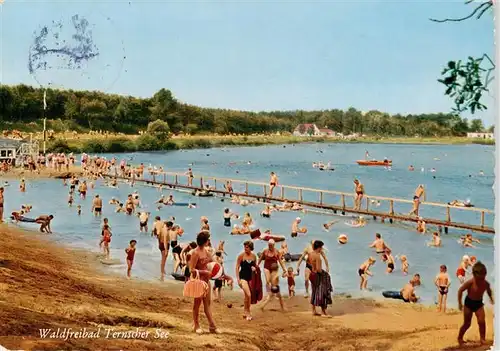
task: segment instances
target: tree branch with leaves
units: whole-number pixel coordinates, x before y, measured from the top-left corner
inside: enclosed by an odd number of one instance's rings
[[[477,111],[482,111],[488,108],[481,101],[484,93],[489,93],[488,86],[494,78],[493,73],[496,67],[493,61],[486,53],[479,57],[475,58],[470,56],[464,63],[462,60],[448,62],[447,66],[443,69],[441,74],[443,78],[437,80],[446,86],[445,94],[454,99],[455,106],[452,111],[458,114],[465,111],[469,111],[473,114]],[[451,22],[460,22],[475,17],[479,19],[489,10],[493,8],[493,0],[489,0],[477,5],[469,15],[461,18],[448,18],[440,20],[430,18],[431,21],[440,23]],[[466,0],[465,5],[472,4],[475,0]]]

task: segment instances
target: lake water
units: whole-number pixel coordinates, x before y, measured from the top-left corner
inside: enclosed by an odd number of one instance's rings
[[[417,184],[424,184],[428,192],[427,201],[446,202],[455,199],[469,199],[479,208],[494,209],[494,147],[477,145],[451,146],[424,145],[342,144],[302,144],[241,148],[225,148],[154,153],[140,153],[116,155],[118,159],[125,158],[134,164],[159,165],[172,172],[185,172],[192,162],[195,175],[212,176],[268,182],[270,171],[276,171],[283,185],[292,185],[353,193],[353,178],[358,178],[365,186],[366,194],[411,199]],[[475,233],[482,241],[477,248],[463,248],[456,241],[463,232],[451,229],[448,234],[443,234],[443,248],[430,248],[425,244],[431,237],[416,234],[413,225],[387,224],[370,221],[365,228],[352,228],[343,223],[350,218],[313,213],[301,214],[303,224],[309,228],[308,235],[287,240],[291,253],[300,253],[310,239],[322,239],[326,245],[335,293],[349,293],[355,296],[380,296],[381,290],[399,290],[409,278],[400,272],[400,262],[396,261],[396,269],[391,275],[385,274],[386,266],[379,260],[372,269],[374,275],[369,282],[372,292],[359,292],[358,266],[375,252],[368,248],[376,232],[381,233],[395,255],[407,254],[410,265],[410,273],[420,273],[423,283],[418,289],[422,302],[432,304],[437,298],[433,281],[441,264],[446,264],[452,281],[449,304],[456,305],[455,291],[459,285],[454,273],[463,254],[473,255],[486,264],[489,270],[489,281],[494,280],[493,235]],[[77,199],[73,208],[67,206],[68,188],[63,186],[61,180],[28,181],[27,193],[18,192],[17,181],[11,181],[11,186],[6,189],[6,214],[24,204],[33,204],[32,216],[51,213],[55,215],[52,238],[57,242],[98,252],[101,220],[90,215],[91,199],[98,192],[106,204],[112,196],[124,200],[127,194],[138,189],[145,208],[164,219],[173,215],[186,231],[180,242],[194,241],[199,228],[199,218],[203,215],[209,216],[214,246],[220,240],[226,240],[225,270],[235,277],[234,261],[248,236],[230,236],[227,228],[223,226],[222,212],[225,206],[238,213],[250,212],[259,228],[270,228],[274,233],[289,236],[292,221],[298,214],[294,212],[273,213],[272,220],[259,217],[262,205],[243,207],[215,198],[193,198],[187,193],[173,192],[176,202],[198,202],[198,208],[166,207],[158,211],[153,204],[160,195],[158,189],[137,184],[134,188],[122,183],[118,189],[102,186],[102,181],[97,182],[96,190],[90,190],[86,200]],[[132,276],[143,279],[158,279],[160,256],[156,240],[148,234],[140,234],[137,217],[114,213],[114,206],[105,205],[103,215],[109,218],[113,233],[110,255],[125,261],[124,250],[132,238],[138,241]],[[363,158],[367,149],[372,156],[380,159],[386,157],[394,161],[391,171],[380,167],[360,167],[354,161]],[[335,168],[334,172],[322,172],[310,166],[313,161],[331,161]],[[455,212],[453,220],[465,222],[469,220],[479,221],[477,214]],[[333,219],[341,220],[328,233],[322,229],[322,224]],[[348,245],[338,245],[336,238],[341,232],[350,236]],[[126,265],[102,267],[106,270],[125,274]],[[298,294],[303,290],[303,265],[300,276],[296,280]],[[423,216],[444,215],[439,212],[424,209]],[[266,242],[255,242],[256,252],[266,248]],[[76,204],[82,204],[83,212],[79,217],[76,212]],[[493,226],[493,216],[486,216],[486,225]],[[167,271],[173,267],[171,253],[167,265]],[[281,280],[282,291],[286,291],[286,279]],[[414,173],[407,170],[411,163],[415,168]],[[27,228],[34,228],[29,224],[22,224]],[[485,175],[478,175],[481,169]]]

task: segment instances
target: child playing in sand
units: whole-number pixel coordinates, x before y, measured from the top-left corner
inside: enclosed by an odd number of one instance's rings
[[[126,259],[127,263],[127,278],[130,279],[131,277],[131,271],[136,250],[136,245],[137,241],[135,240],[131,240],[130,243],[129,247],[125,249],[125,251],[127,255]]]
[[[463,311],[464,321],[459,331],[458,340],[461,347],[464,343],[463,336],[470,327],[473,314],[475,314],[478,322],[481,344],[485,344],[486,331],[485,310],[484,312],[483,296],[486,291],[492,304],[494,304],[493,294],[489,283],[486,279],[487,270],[484,264],[479,261],[473,266],[472,271],[473,277],[464,283],[458,290],[458,297],[459,309]],[[468,291],[464,303],[462,306],[462,296],[464,291]]]
[[[369,268],[377,261],[372,257],[371,257],[361,265],[358,270],[358,274],[360,277],[360,290],[367,289],[368,277],[369,276],[373,276],[373,275],[369,270]]]
[[[436,276],[435,283],[438,290],[438,312],[442,311],[444,314],[446,311],[446,306],[448,290],[451,283],[450,279],[448,274],[446,265],[440,265],[440,273]]]
[[[294,272],[293,267],[288,267],[287,272],[285,273],[283,273],[283,278],[287,277],[288,290],[289,294],[289,298],[291,298],[293,296],[295,296],[295,276],[299,275],[299,273],[298,272]]]
[[[409,264],[405,255],[401,255],[400,257],[401,263],[401,271],[402,271],[404,275],[406,275],[408,274]]]

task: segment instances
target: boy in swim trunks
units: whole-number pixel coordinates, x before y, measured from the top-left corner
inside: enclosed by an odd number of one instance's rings
[[[421,285],[420,276],[419,274],[415,274],[411,280],[403,287],[400,292],[402,300],[405,302],[408,302],[413,303],[418,301],[418,297],[415,294],[415,287]]]
[[[369,276],[373,276],[373,275],[369,270],[370,267],[375,264],[376,260],[371,257],[361,265],[358,270],[358,274],[360,277],[360,290],[362,290],[367,289],[368,277]]]
[[[465,282],[458,290],[458,297],[459,309],[463,311],[464,321],[459,331],[458,340],[461,347],[464,343],[463,336],[470,327],[473,314],[475,314],[478,322],[481,344],[485,344],[486,330],[485,311],[483,301],[483,296],[486,291],[492,304],[494,304],[493,294],[489,283],[486,279],[487,270],[484,264],[479,261],[472,267],[473,278]],[[464,291],[468,291],[463,306],[462,303],[462,296]]]
[[[438,290],[438,307],[437,311],[445,313],[446,311],[446,304],[448,291],[451,284],[448,273],[447,274],[447,269],[446,265],[440,265],[440,273],[436,276],[435,283]]]
[[[102,203],[102,199],[100,199],[99,195],[95,195],[95,197],[93,200],[92,206],[92,210],[91,210],[96,216],[100,216],[102,213],[102,208],[103,204]]]

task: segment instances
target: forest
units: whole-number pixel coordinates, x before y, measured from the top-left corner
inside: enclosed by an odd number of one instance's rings
[[[449,136],[465,136],[467,132],[480,132],[486,129],[480,119],[468,120],[455,113],[431,113],[425,114],[393,115],[377,110],[362,112],[353,107],[346,110],[337,109],[310,111],[269,111],[255,112],[223,109],[203,108],[177,101],[169,89],[161,89],[150,98],[138,98],[130,96],[123,96],[94,91],[54,90],[49,88],[46,93],[47,106],[44,111],[43,97],[44,93],[43,89],[25,85],[5,86],[0,86],[0,125],[5,128],[9,127],[39,129],[43,118],[47,118],[49,127],[57,131],[70,130],[80,132],[96,130],[128,134],[135,134],[146,129],[149,123],[158,120],[164,121],[171,133],[178,134],[206,134],[215,133],[220,135],[233,134],[268,134],[278,132],[292,132],[297,125],[303,123],[314,123],[320,128],[328,128],[338,133],[348,134],[355,133],[382,136],[434,137]],[[493,131],[493,125],[487,129]]]

